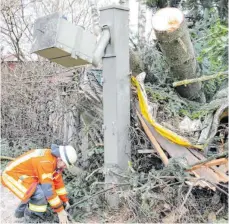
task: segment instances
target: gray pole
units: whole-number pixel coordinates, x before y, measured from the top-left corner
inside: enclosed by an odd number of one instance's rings
[[[130,160],[130,144],[128,136],[128,131],[130,124],[130,87],[129,64],[129,27],[128,25],[129,9],[126,7],[116,5],[101,8],[100,24],[102,28],[106,24],[110,30],[110,42],[107,47],[103,59],[103,101],[104,123],[104,127],[105,171],[105,183],[108,188],[109,183],[118,183],[121,181],[115,173],[120,173],[128,168],[128,160]]]

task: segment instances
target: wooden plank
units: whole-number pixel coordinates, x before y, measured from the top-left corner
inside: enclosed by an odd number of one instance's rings
[[[198,182],[195,180],[190,180],[191,183],[195,185],[193,186],[200,186],[204,188],[207,187],[210,189],[214,190],[215,192],[216,188],[215,187],[211,185],[207,182],[202,180],[203,181],[198,181]],[[197,178],[201,178],[200,174],[201,175],[201,173],[200,173],[201,171],[200,169],[200,172],[196,173],[196,171],[191,171],[190,173],[194,174]]]
[[[221,172],[226,173],[229,169],[229,168],[228,164],[223,164],[225,165],[219,165],[221,166],[217,167]]]
[[[224,164],[226,165],[220,165],[219,167],[215,166],[213,166],[209,169],[212,169],[218,176],[221,182],[228,182],[229,180],[228,174],[227,176],[226,173],[228,169],[228,164]],[[190,152],[194,154],[195,156],[201,160],[206,160],[206,157],[196,150],[194,149],[190,149]]]
[[[157,151],[161,158],[165,166],[166,165],[168,164],[168,159],[164,152],[160,146],[152,133],[148,127],[145,121],[141,115],[140,115],[138,111],[137,114],[140,121],[145,132],[149,138],[155,149]]]
[[[201,168],[209,167],[219,165],[226,164],[228,162],[227,158],[219,158],[221,159],[216,159],[206,162],[201,163],[196,165],[194,165],[189,169],[186,171],[191,171]]]
[[[206,160],[207,158],[197,150],[193,149],[189,149],[191,153],[197,157],[198,159],[202,160]]]

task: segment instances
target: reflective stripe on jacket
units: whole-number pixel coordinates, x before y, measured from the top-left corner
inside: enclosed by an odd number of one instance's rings
[[[2,184],[10,190],[18,197],[23,201],[28,200],[35,191],[38,183],[40,184],[45,196],[50,205],[54,210],[54,211],[59,212],[64,209],[62,203],[68,201],[67,194],[62,177],[62,174],[56,171],[57,162],[57,158],[51,153],[51,149],[35,149],[23,154],[15,160],[9,163],[3,173],[1,178]]]

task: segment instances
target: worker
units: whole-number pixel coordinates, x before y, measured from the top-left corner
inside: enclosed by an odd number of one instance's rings
[[[67,192],[63,182],[62,173],[64,169],[74,165],[77,159],[77,154],[75,149],[71,146],[59,146],[55,144],[51,144],[51,149],[33,149],[23,154],[7,165],[6,169],[2,173],[0,182],[19,198],[22,200],[15,212],[15,216],[18,218],[24,217],[25,223],[30,223],[30,221],[40,221],[44,222],[47,216],[47,208],[48,202],[53,211],[57,213],[60,223],[68,223],[68,215],[66,211],[70,207],[69,200],[67,196]]]

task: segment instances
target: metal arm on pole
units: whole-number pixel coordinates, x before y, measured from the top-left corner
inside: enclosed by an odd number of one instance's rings
[[[102,28],[102,34],[99,41],[97,46],[94,52],[93,57],[92,64],[97,67],[99,64],[99,63],[104,55],[104,52],[110,40],[110,34],[109,27],[108,25],[104,25]]]

